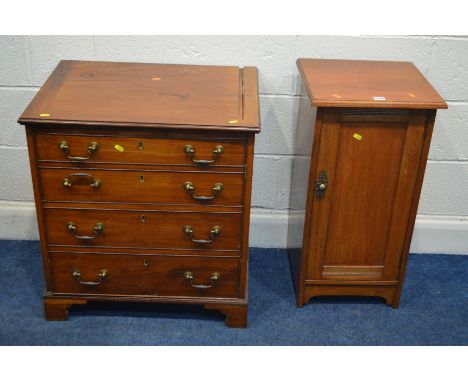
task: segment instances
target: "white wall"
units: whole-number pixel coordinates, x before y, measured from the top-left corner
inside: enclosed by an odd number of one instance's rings
[[[258,66],[260,75],[262,133],[257,137],[254,178],[251,246],[280,247],[285,245],[292,147],[297,111],[297,72],[294,61],[299,57],[398,60],[413,61],[449,104],[449,110],[439,110],[421,199],[412,251],[424,252],[468,253],[468,37],[448,37],[298,36],[139,36],[126,37],[116,36],[83,37],[65,36],[45,37],[39,36],[0,36],[0,238],[37,238],[32,191],[24,130],[15,121],[60,59],[98,60]]]

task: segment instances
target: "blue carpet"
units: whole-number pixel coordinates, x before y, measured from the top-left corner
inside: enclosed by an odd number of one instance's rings
[[[35,241],[0,241],[0,345],[468,345],[468,256],[412,254],[409,259],[406,281],[399,309],[395,310],[385,305],[383,300],[367,298],[319,298],[300,309],[296,308],[286,251],[271,249],[250,249],[249,329],[231,329],[224,326],[223,316],[215,311],[207,311],[197,306],[156,304],[93,303],[72,307],[68,321],[48,322],[43,319],[42,295],[44,286],[39,242]]]

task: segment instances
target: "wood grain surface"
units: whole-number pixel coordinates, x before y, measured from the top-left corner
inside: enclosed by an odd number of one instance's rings
[[[393,108],[405,108],[430,109],[447,108],[447,104],[418,70],[412,62],[385,61],[337,60],[300,58],[297,62],[298,67],[301,74],[311,102],[314,106],[333,107]]]
[[[186,125],[211,126],[213,130],[236,130],[259,131],[257,69],[253,67],[244,68],[220,66],[119,63],[121,62],[69,61],[65,60],[60,62],[54,71],[19,119],[19,123],[60,123],[90,125],[124,125],[128,127],[141,126],[175,128]]]

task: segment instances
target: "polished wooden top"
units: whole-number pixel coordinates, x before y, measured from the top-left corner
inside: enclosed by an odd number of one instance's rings
[[[257,69],[253,67],[244,67],[154,64],[80,61],[67,61],[61,61],[19,119],[20,124],[35,123],[77,124],[95,126],[155,127],[180,128],[194,126],[211,130],[248,131],[258,132],[260,128],[259,115]]]
[[[297,61],[298,67],[305,84],[306,89],[313,105],[319,107],[346,107],[389,108],[431,109],[448,108],[446,103],[414,65],[410,62],[383,61],[337,60],[325,59],[308,59],[302,58]]]

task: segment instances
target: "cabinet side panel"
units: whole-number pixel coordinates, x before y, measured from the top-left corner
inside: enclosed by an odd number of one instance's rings
[[[424,143],[421,155],[420,163],[414,194],[410,217],[406,237],[405,244],[399,270],[397,291],[393,303],[393,307],[397,308],[399,304],[403,283],[405,277],[407,261],[417,213],[420,196],[422,188],[429,151],[437,110],[429,110],[427,113],[427,118],[425,128],[425,132]]]
[[[385,274],[386,279],[397,279],[400,266],[406,256],[407,249],[405,243],[407,240],[407,233],[412,231],[416,215],[412,205],[418,204],[420,192],[420,185],[418,185],[424,175],[424,170],[427,159],[427,152],[426,145],[428,148],[430,141],[430,134],[428,141],[427,133],[432,127],[428,125],[428,113],[425,111],[412,111],[411,116],[406,135],[406,144],[401,167],[399,183],[395,203],[392,229],[389,233],[389,240],[386,253]]]
[[[311,106],[303,83],[302,82],[297,126],[294,143],[294,156],[292,162],[292,173],[290,199],[288,230],[288,251],[293,279],[299,302],[300,286],[303,278],[301,275],[302,264],[304,259],[302,255],[303,251],[305,252],[304,233],[309,225],[309,222],[306,216],[308,211],[309,179],[310,171],[311,157],[313,150],[314,140],[317,130],[317,122],[320,118],[317,112],[317,108]]]

